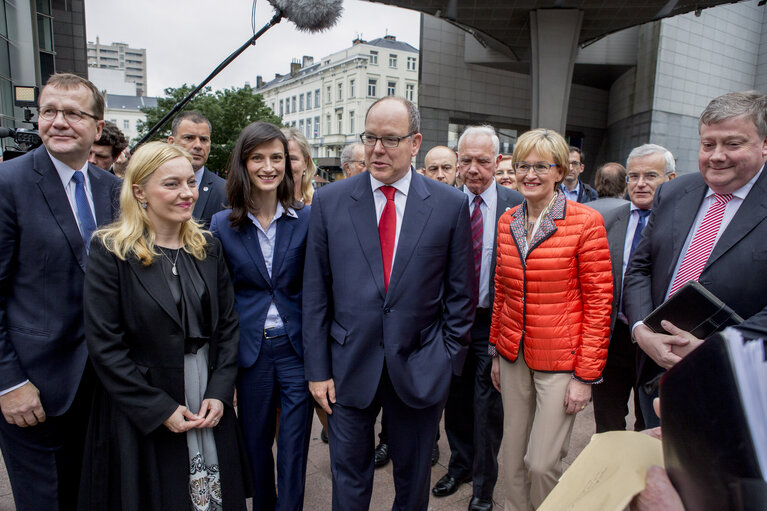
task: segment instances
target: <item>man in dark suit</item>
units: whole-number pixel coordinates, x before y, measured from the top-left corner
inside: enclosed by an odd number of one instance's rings
[[[597,433],[626,429],[627,403],[632,389],[634,390],[635,430],[644,430],[643,417],[639,405],[636,368],[637,349],[631,338],[626,318],[621,306],[623,276],[632,253],[636,248],[651,211],[654,194],[658,186],[675,177],[675,162],[671,152],[659,145],[647,144],[632,149],[627,160],[628,173],[624,179],[631,202],[603,213],[610,251],[613,274],[613,305],[611,317],[611,336],[607,362],[603,374],[604,382],[593,387],[594,410]]]
[[[368,509],[373,483],[374,423],[381,407],[387,422],[396,493],[393,509],[415,511],[428,509],[431,453],[438,421],[448,393],[451,375],[461,373],[476,303],[476,281],[470,275],[472,260],[468,202],[460,191],[416,174],[409,165],[421,144],[419,111],[410,101],[389,96],[374,103],[367,112],[363,138],[367,171],[322,189],[314,196],[308,236],[304,282],[303,319],[305,369],[312,395],[329,414],[331,467],[333,475],[333,510]]]
[[[462,375],[453,377],[445,412],[445,428],[451,450],[451,455],[447,474],[439,480],[431,491],[436,497],[454,494],[461,482],[473,480],[473,497],[469,506],[470,511],[492,510],[492,496],[498,473],[497,459],[502,436],[503,412],[500,393],[493,386],[490,375],[492,359],[488,352],[488,342],[492,312],[496,255],[495,249],[496,227],[500,216],[507,210],[521,203],[524,197],[518,192],[496,185],[495,172],[502,157],[499,151],[499,140],[492,126],[472,126],[465,130],[458,141],[458,167],[464,182],[463,190],[469,198],[472,230],[472,248],[475,264],[469,271],[472,278],[478,282],[478,304],[475,319],[470,332],[471,342]]]
[[[103,126],[104,100],[96,87],[87,80],[71,74],[56,74],[50,78],[39,97],[39,131],[44,145],[0,166],[0,276],[0,407],[4,420],[0,420],[0,446],[9,474],[17,511],[68,510],[76,506],[84,436],[88,419],[93,375],[88,365],[83,326],[83,286],[87,257],[87,245],[95,226],[110,222],[116,214],[120,182],[116,177],[88,162],[90,146],[100,137]]]
[[[579,177],[585,169],[585,165],[583,164],[584,154],[580,148],[574,146],[570,146],[570,168],[563,181],[560,186],[561,190],[565,195],[566,199],[581,203],[587,203],[599,199],[596,190],[587,184],[582,182]]]
[[[655,334],[640,321],[685,282],[695,279],[745,319],[745,326],[764,327],[767,323],[767,210],[764,199],[767,194],[767,172],[763,169],[767,158],[767,95],[754,91],[726,94],[711,101],[700,117],[699,173],[682,176],[656,189],[652,211],[640,242],[631,260],[624,279],[624,304],[633,336],[643,351],[638,369],[640,384],[649,382],[659,373],[672,366],[702,341],[675,327],[672,321],[663,323],[668,334]],[[646,425],[652,412],[648,405],[657,390],[644,385],[639,394]]]
[[[209,120],[199,112],[193,111],[187,111],[179,114],[174,118],[168,143],[181,145],[193,156],[192,164],[196,179],[199,193],[199,197],[193,211],[193,217],[203,224],[203,228],[208,229],[213,215],[224,208],[226,197],[225,187],[226,181],[212,172],[205,166],[210,152],[211,144],[211,125]]]

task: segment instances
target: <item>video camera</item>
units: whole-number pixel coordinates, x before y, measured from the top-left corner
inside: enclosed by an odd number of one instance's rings
[[[0,138],[12,138],[17,146],[12,149],[6,149],[3,153],[3,160],[8,160],[22,155],[29,151],[38,147],[42,144],[42,140],[37,130],[37,123],[31,121],[33,115],[29,107],[36,107],[38,91],[37,87],[27,86],[14,86],[14,104],[18,107],[24,108],[24,122],[31,124],[34,129],[0,127]]]

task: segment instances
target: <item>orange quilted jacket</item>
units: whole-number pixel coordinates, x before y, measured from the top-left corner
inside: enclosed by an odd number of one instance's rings
[[[612,300],[612,278],[610,257],[603,220],[600,214],[584,205],[566,200],[560,192],[554,206],[542,222],[533,240],[526,261],[522,257],[525,236],[524,213],[526,203],[502,214],[498,224],[495,294],[490,340],[500,355],[511,361],[516,361],[521,345],[526,363],[531,369],[542,371],[571,372],[583,382],[599,382],[606,360],[609,341]]]

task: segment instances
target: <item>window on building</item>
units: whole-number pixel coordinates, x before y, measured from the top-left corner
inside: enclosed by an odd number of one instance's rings
[[[407,57],[407,70],[410,71],[415,71],[416,69],[416,58],[414,57]]]
[[[355,90],[355,85],[356,83],[354,79],[351,79],[349,82],[349,98],[354,98],[356,93]]]
[[[396,82],[390,80],[387,84],[387,96],[392,96],[396,95]]]
[[[125,130],[129,130],[130,128],[130,121],[128,120],[124,120],[123,123],[123,129]]]
[[[296,96],[294,94],[291,99],[291,110],[292,112],[296,112],[297,100]]]
[[[286,98],[285,101],[285,114],[289,114],[291,110],[290,109],[290,98]]]
[[[344,83],[341,82],[337,83],[337,101],[339,101],[339,102],[343,100],[343,84]]]
[[[303,93],[299,95],[299,111],[304,111],[305,105],[305,100],[304,95]]]
[[[307,117],[306,121],[304,134],[307,139],[311,137],[312,119]]]
[[[299,121],[299,126],[298,124],[299,130],[299,131],[303,131],[304,129],[304,120],[302,119],[300,120]]]
[[[326,90],[326,103],[331,103],[332,101],[332,90],[331,85],[327,85]]]
[[[415,88],[414,84],[406,84],[406,92],[405,96],[407,100],[412,101],[410,102],[414,101],[414,92]]]
[[[312,96],[311,92],[307,92],[306,95],[306,109],[309,110],[312,108]]]
[[[389,54],[389,67],[392,68],[396,68],[397,66],[397,55],[395,54]]]
[[[330,134],[332,131],[331,120],[331,116],[332,115],[328,114],[326,116],[326,134]]]
[[[342,135],[343,131],[343,114],[340,110],[336,115],[337,115],[337,133]]]
[[[368,81],[368,87],[367,96],[370,97],[376,97],[376,95],[377,79],[371,78]]]
[[[378,51],[372,50],[370,52],[369,58],[371,66],[372,65],[377,65],[378,63]]]
[[[320,136],[320,117],[315,115],[314,120],[314,138],[319,138]]]
[[[116,125],[117,123],[117,119],[113,118],[109,120],[111,121],[110,122]]]
[[[315,107],[319,108],[320,104],[320,89],[316,89],[314,93],[314,101]]]
[[[284,106],[282,98],[279,102],[279,114],[281,118],[284,114]]]
[[[355,112],[350,110],[349,115],[349,133],[351,134],[355,134]]]

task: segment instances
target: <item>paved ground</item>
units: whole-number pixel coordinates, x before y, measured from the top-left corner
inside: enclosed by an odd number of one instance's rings
[[[310,445],[306,488],[305,507],[306,511],[322,511],[331,509],[331,477],[327,444],[321,443],[319,421],[315,418]],[[370,511],[390,511],[394,495],[394,490],[390,464],[376,471]],[[582,413],[578,414],[571,440],[570,450],[565,462],[569,464],[586,445],[594,431],[593,407],[589,405]],[[465,511],[472,494],[470,484],[464,484],[454,496],[431,499],[429,509],[444,511]],[[0,458],[0,511],[15,511],[10,486],[4,465]],[[440,462],[432,469],[432,485],[447,472],[447,464],[449,457],[449,449],[446,437],[443,430],[440,441]],[[502,509],[503,486],[501,476],[494,495],[497,509]]]

